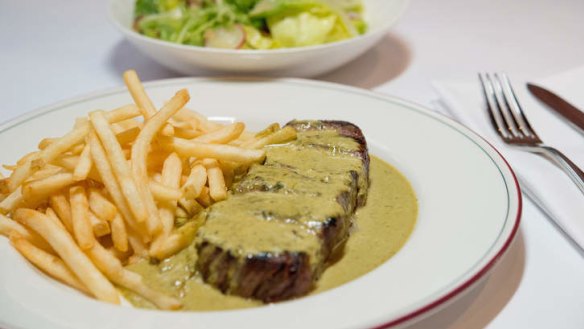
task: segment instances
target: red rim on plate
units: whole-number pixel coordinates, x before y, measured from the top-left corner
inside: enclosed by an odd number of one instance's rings
[[[495,266],[508,250],[515,238],[520,225],[522,210],[522,198],[520,186],[517,178],[512,168],[508,162],[496,148],[485,139],[480,137],[496,151],[507,166],[514,180],[514,183],[518,193],[517,195],[518,209],[516,216],[514,225],[511,233],[503,245],[493,258],[480,270],[476,274],[453,290],[449,293],[435,301],[405,315],[389,322],[381,324],[372,328],[375,329],[389,328],[415,320],[421,316],[431,311],[438,310],[447,303],[454,300],[486,276]]]

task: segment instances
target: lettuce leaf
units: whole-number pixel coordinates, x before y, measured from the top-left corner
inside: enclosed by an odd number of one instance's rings
[[[155,14],[159,12],[158,7],[157,0],[137,0],[136,3],[134,10],[134,13],[137,17],[151,14]]]
[[[308,11],[303,11],[298,14],[271,16],[266,19],[271,32],[272,38],[284,47],[296,47],[316,45],[326,43],[329,36],[337,24],[338,18],[334,15],[316,15]]]
[[[262,34],[259,30],[252,26],[244,25],[243,27],[245,31],[246,35],[246,42],[244,48],[249,49],[268,49],[275,48],[278,44],[274,42],[274,41],[270,36]]]
[[[359,10],[361,1],[353,0],[261,0],[249,14],[253,17],[264,17],[271,33],[273,40],[284,47],[295,47],[315,45],[342,40],[358,35],[363,29],[358,29],[341,7]]]

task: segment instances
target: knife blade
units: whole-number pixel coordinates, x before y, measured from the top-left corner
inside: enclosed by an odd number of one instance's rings
[[[537,98],[547,105],[553,110],[569,121],[571,123],[577,127],[581,129],[581,133],[584,133],[584,113],[568,102],[556,94],[542,87],[529,83],[527,85],[528,90]]]

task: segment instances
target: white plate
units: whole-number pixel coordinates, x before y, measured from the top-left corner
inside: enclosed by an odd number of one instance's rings
[[[335,289],[317,295],[255,309],[216,312],[174,312],[150,311],[110,305],[90,299],[44,276],[21,258],[9,245],[5,238],[0,239],[0,326],[8,328],[241,328],[345,328],[387,326],[404,323],[439,307],[484,276],[508,247],[518,227],[521,209],[520,191],[512,171],[496,150],[475,134],[459,124],[406,101],[340,85],[301,80],[240,80],[177,79],[148,83],[147,90],[159,106],[180,88],[188,88],[192,97],[190,107],[210,116],[222,119],[238,118],[250,123],[251,128],[258,128],[275,121],[284,123],[293,118],[306,119],[339,119],[351,121],[360,126],[366,135],[372,153],[383,158],[401,170],[411,182],[419,198],[419,219],[410,239],[397,255],[367,275]],[[123,88],[85,96],[42,109],[0,126],[0,163],[12,163],[25,152],[32,150],[41,137],[61,135],[72,126],[75,117],[94,109],[109,109],[132,102],[130,97]]]

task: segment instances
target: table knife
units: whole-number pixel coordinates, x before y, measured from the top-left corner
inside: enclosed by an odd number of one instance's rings
[[[568,102],[556,94],[542,87],[532,84],[528,83],[527,86],[528,90],[537,98],[547,105],[554,111],[559,114],[581,130],[580,132],[584,134],[584,113]]]

